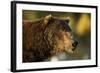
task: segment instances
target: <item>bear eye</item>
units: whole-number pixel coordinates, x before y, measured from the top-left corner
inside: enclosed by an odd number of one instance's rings
[[[68,23],[62,20],[58,20],[60,21],[60,25],[62,25],[66,31],[71,31],[71,29],[68,24]]]

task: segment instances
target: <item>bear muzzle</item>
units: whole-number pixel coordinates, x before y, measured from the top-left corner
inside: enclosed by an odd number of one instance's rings
[[[74,51],[76,48],[78,44],[78,41],[75,40],[72,44],[72,46],[75,48],[71,49]]]

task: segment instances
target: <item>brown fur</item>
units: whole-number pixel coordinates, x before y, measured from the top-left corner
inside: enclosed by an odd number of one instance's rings
[[[73,41],[71,37],[71,33],[70,33],[71,31],[69,26],[68,25],[69,20],[67,19],[68,20],[61,19],[54,17],[53,17],[50,15],[49,15],[45,17],[35,21],[24,21],[23,24],[23,62],[37,62],[42,61],[53,55],[63,51],[66,52],[72,52],[72,43]],[[65,24],[62,23],[66,23],[67,26],[68,27],[65,28]],[[69,29],[67,31],[66,29],[66,28]]]

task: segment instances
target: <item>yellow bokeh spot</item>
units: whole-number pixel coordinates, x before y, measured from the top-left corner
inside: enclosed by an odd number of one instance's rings
[[[84,35],[89,32],[90,28],[90,19],[88,15],[89,14],[83,14],[79,17],[81,18],[79,19],[77,24],[76,29],[77,34],[82,36],[83,35]]]

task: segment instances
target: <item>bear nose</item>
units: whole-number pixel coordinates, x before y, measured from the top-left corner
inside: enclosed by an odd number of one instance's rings
[[[73,47],[76,47],[78,45],[78,41],[74,41],[72,44]]]

